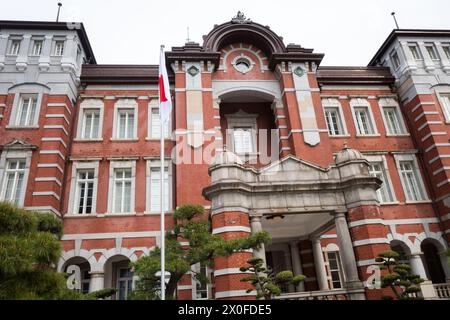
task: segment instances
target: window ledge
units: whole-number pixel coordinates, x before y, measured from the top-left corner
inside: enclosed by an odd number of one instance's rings
[[[343,134],[345,135],[329,135],[330,138],[348,138],[352,136],[348,134]]]
[[[18,126],[12,125],[8,125],[4,128],[8,129],[17,130],[34,130],[39,129],[39,126]]]
[[[409,133],[406,133],[402,134],[386,134],[386,137],[410,137],[410,134]]]
[[[82,143],[91,142],[99,142],[103,141],[103,138],[90,139],[76,138],[72,141],[77,142],[84,142]]]
[[[148,141],[160,141],[160,138],[156,138],[146,137],[145,140]],[[167,141],[171,141],[173,140],[169,137],[165,137],[164,140]]]
[[[385,202],[381,203],[380,201],[380,206],[387,206],[394,205],[398,205],[401,203],[398,201],[395,201],[391,202]]]
[[[122,139],[118,138],[111,138],[110,141],[113,142],[134,142],[139,141],[139,138]]]
[[[359,138],[374,138],[382,136],[379,134],[366,134],[368,135],[357,134],[356,137]]]
[[[421,200],[419,201],[405,201],[405,204],[429,204],[433,202],[430,200]]]
[[[145,212],[143,215],[153,216],[158,215],[162,214],[161,213],[160,211],[156,212]],[[169,210],[165,212],[165,215],[169,215],[173,214],[173,210]]]

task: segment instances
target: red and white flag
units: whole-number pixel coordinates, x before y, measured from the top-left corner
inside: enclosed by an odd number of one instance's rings
[[[159,94],[160,112],[160,116],[161,122],[166,122],[170,117],[172,109],[172,99],[171,101],[169,82],[167,72],[165,61],[164,47],[161,46],[160,58],[159,69]]]

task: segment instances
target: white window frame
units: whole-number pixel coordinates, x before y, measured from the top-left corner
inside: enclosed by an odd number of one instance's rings
[[[154,159],[147,159],[146,170],[146,212],[150,214],[160,214],[160,210],[156,212],[151,210],[151,194],[150,196],[151,188],[151,174],[153,168],[160,169],[161,164],[160,159],[152,158]],[[170,158],[165,158],[164,163],[165,166],[168,170],[168,212],[171,212],[173,209],[173,193],[172,164]]]
[[[113,215],[124,215],[131,214],[131,215],[135,214],[135,201],[136,167],[136,160],[127,160],[123,161],[110,161],[109,177],[108,196],[108,208],[107,213]],[[130,204],[131,212],[125,213],[117,213],[113,212],[115,200],[114,196],[115,186],[114,184],[115,180],[115,169],[131,169],[131,187]]]
[[[393,183],[392,182],[391,176],[389,168],[386,157],[385,155],[368,155],[364,154],[364,156],[370,164],[371,163],[377,163],[381,164],[385,181],[386,179],[385,183],[388,189],[387,191],[391,198],[391,201],[386,202],[382,202],[382,201],[379,197],[380,205],[398,204]],[[378,191],[377,193],[377,197],[378,195]]]
[[[138,111],[138,102],[134,99],[120,99],[115,103],[114,108],[113,134],[112,140],[126,141],[133,140],[137,140]],[[119,126],[119,112],[124,109],[134,109],[134,124],[133,137],[129,138],[119,138],[118,132]]]
[[[429,202],[428,194],[423,181],[424,181],[416,156],[413,154],[395,154],[394,157],[396,164],[397,169],[402,185],[404,195],[406,203],[412,203]],[[418,187],[422,197],[422,199],[418,200],[411,200],[407,199],[406,182],[403,177],[401,170],[400,163],[406,161],[412,162],[414,172]]]
[[[116,288],[117,290],[116,299],[119,300],[119,293],[120,289],[119,282],[122,281],[130,282],[131,282],[131,288],[132,292],[134,290],[135,282],[135,277],[134,273],[131,268],[131,267],[122,266],[118,266],[114,269],[116,269]],[[127,269],[131,273],[131,277],[120,277],[120,270],[122,270],[123,269]],[[127,284],[126,289],[125,300],[131,292],[128,291],[128,285]]]
[[[66,43],[65,39],[55,39],[53,45],[53,56],[58,57],[62,57],[64,55]],[[62,52],[59,52],[58,49],[58,44],[59,44],[62,43]]]
[[[391,61],[392,66],[395,71],[399,69],[401,65],[401,62],[400,57],[397,51],[394,49],[390,54],[389,56]]]
[[[32,156],[32,151],[7,150],[3,150],[3,151],[0,157],[0,200],[4,200],[4,195],[6,191],[6,181],[5,177],[6,173],[6,167],[9,160],[18,160],[20,159],[25,160],[25,169],[22,188],[20,192],[19,200],[17,204],[18,206],[23,207],[24,205],[25,196],[28,185],[28,179]]]
[[[408,136],[409,134],[407,130],[401,109],[398,103],[395,99],[391,98],[382,98],[379,100],[379,104],[384,126],[385,126],[386,136]],[[394,108],[395,110],[396,115],[400,132],[401,133],[396,134],[388,132],[388,119],[386,119],[384,111],[384,108]]]
[[[430,59],[434,62],[440,61],[438,53],[436,49],[436,47],[434,43],[425,43],[424,46]],[[430,47],[433,54],[435,56],[433,59],[433,57],[430,53],[429,49]]]
[[[379,133],[376,124],[375,119],[373,115],[372,108],[368,100],[364,98],[353,98],[350,100],[350,104],[352,116],[354,123],[356,132],[355,132],[357,137],[374,137],[379,136]],[[368,114],[368,118],[369,124],[372,128],[373,133],[367,134],[363,134],[359,133],[357,119],[355,115],[355,109],[358,108],[367,108]]]
[[[12,110],[8,127],[29,128],[39,128],[39,119],[42,101],[42,93],[26,91],[21,91],[15,93]],[[32,124],[24,126],[18,125],[18,123],[20,120],[22,105],[23,98],[29,97],[34,95],[36,98],[36,108]]]
[[[79,113],[79,117],[77,127],[77,140],[96,141],[102,141],[103,133],[104,109],[104,103],[102,99],[84,99],[80,104]],[[94,110],[99,109],[99,122],[98,137],[90,139],[83,138],[84,126],[84,116],[86,111],[90,110]]]
[[[72,164],[72,168],[70,188],[68,210],[68,214],[77,216],[94,215],[97,213],[97,194],[98,188],[99,166],[99,161],[92,161],[88,162],[74,161]],[[77,201],[78,199],[78,172],[81,170],[94,170],[94,182],[93,191],[92,208],[92,212],[88,214],[78,214],[78,205]]]
[[[450,43],[442,43],[442,48],[444,52],[445,56],[446,54],[447,59],[450,59]]]
[[[328,253],[336,253],[338,258],[338,269],[341,286],[340,290],[341,288],[342,290],[345,286],[345,276],[341,258],[340,255],[340,251],[338,246],[334,243],[330,243],[324,248],[322,248],[322,253],[324,257],[325,269],[328,283],[330,287],[330,288],[334,288],[332,279]]]
[[[159,117],[159,103],[157,99],[153,99],[149,102],[148,107],[148,135],[146,139],[147,140],[160,140],[160,130],[156,130],[159,132],[155,132],[152,125],[153,115],[153,110],[158,110],[158,119]],[[168,120],[165,123],[166,128],[167,132],[165,132],[164,137],[165,141],[171,138],[171,130],[172,126],[171,121],[171,115]]]
[[[419,47],[417,43],[407,43],[409,51],[410,49],[411,55],[415,61],[421,61],[423,60],[423,56],[422,55]],[[415,50],[418,56],[417,59],[414,55],[412,47]]]
[[[327,131],[328,129],[327,119],[326,112],[326,108],[336,108],[338,111],[340,126],[342,130],[342,134],[338,135],[331,135],[328,133],[330,137],[346,137],[348,136],[348,132],[344,114],[343,111],[342,106],[338,99],[329,98],[325,98],[323,99],[322,100],[323,109],[326,125],[327,123]]]
[[[207,297],[203,299],[198,299],[197,296],[197,286],[196,286],[199,281],[195,278],[194,273],[194,272],[198,273],[201,269],[201,267],[200,263],[195,263],[191,268],[193,272],[192,275],[192,282],[191,280],[192,286],[192,296],[193,300],[210,300],[212,296],[212,291],[211,276],[212,270],[207,266],[205,266],[206,270],[206,274],[208,277],[210,282],[206,284]]]
[[[258,154],[257,129],[257,122],[258,114],[249,114],[240,109],[239,111],[233,114],[226,114],[225,116],[227,120],[227,143],[229,146],[238,156],[245,157],[246,160],[254,159]],[[249,153],[236,153],[234,143],[234,137],[233,130],[237,127],[250,127],[252,131],[252,146],[253,152]]]
[[[33,38],[32,40],[32,44],[31,49],[30,56],[37,57],[42,55],[42,51],[44,46],[44,39],[42,38]],[[40,43],[40,49],[39,53],[35,53],[36,49],[38,43]]]
[[[9,43],[8,47],[8,51],[7,55],[12,56],[17,56],[20,54],[20,50],[22,45],[22,38],[15,37],[11,37]],[[17,52],[15,49],[13,52],[14,44],[17,43],[18,43]]]
[[[450,123],[450,88],[447,88],[447,92],[444,91],[442,92],[437,91],[436,93],[438,97],[439,102],[441,107],[441,109],[444,115],[445,121],[446,123]]]

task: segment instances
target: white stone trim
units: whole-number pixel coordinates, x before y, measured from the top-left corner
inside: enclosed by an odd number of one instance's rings
[[[449,134],[446,132],[432,132],[428,134],[421,139],[422,143],[423,142],[433,136],[445,135]]]
[[[69,136],[68,132],[64,126],[62,125],[44,125],[44,129],[58,129],[63,130],[63,131],[67,137],[68,136]]]
[[[440,121],[428,121],[426,122],[418,128],[418,131],[420,131],[426,127],[430,125],[440,125],[444,123]]]
[[[135,192],[136,170],[136,160],[131,160],[129,161],[110,161],[109,177],[108,196],[108,204],[107,209],[108,213],[114,214],[113,210],[114,200],[114,175],[115,169],[122,168],[130,168],[132,172],[131,173],[132,177],[131,188],[131,195],[130,199],[131,203],[130,202],[131,213],[135,211]]]
[[[39,182],[55,182],[60,186],[62,186],[62,184],[60,180],[58,178],[54,177],[38,177],[34,179],[36,180],[34,181]]]
[[[49,142],[54,141],[60,142],[67,150],[67,145],[63,139],[59,137],[44,137],[40,139],[42,140],[40,141],[45,141]]]
[[[357,261],[357,266],[362,267],[372,265],[376,265],[381,264],[375,261],[377,260],[373,259],[366,259],[368,260],[363,260]]]
[[[88,141],[92,139],[86,139],[82,137],[83,128],[84,124],[83,122],[84,118],[84,114],[86,110],[92,110],[96,109],[99,110],[99,122],[98,135],[95,139],[99,139],[103,137],[103,133],[104,111],[104,100],[100,99],[89,98],[82,101],[80,104],[78,115],[77,131],[76,135],[76,139],[86,140]]]
[[[375,120],[374,116],[373,115],[372,108],[368,100],[364,98],[352,98],[350,101],[350,105],[352,117],[354,124],[355,128],[355,132],[357,136],[375,136],[379,135],[379,134]],[[362,134],[358,133],[358,127],[357,120],[355,116],[355,108],[357,108],[358,107],[366,107],[368,111],[369,119],[367,119],[371,122],[372,130],[373,128],[373,133],[369,134]]]
[[[389,244],[389,240],[386,238],[370,238],[368,239],[354,241],[353,244],[354,247],[367,245],[376,244]]]
[[[49,88],[45,86],[38,84],[33,84],[26,83],[18,86],[14,86],[8,93],[14,93],[14,99],[10,117],[9,122],[9,127],[16,127],[17,120],[19,116],[20,116],[18,112],[20,108],[21,98],[25,95],[36,95],[37,98],[36,103],[36,108],[34,118],[32,124],[29,126],[38,126],[39,124],[40,114],[42,102],[43,95],[49,92]]]
[[[244,272],[240,271],[240,268],[226,268],[224,269],[214,270],[213,275],[214,273],[214,277],[222,276],[226,275],[235,274],[249,274],[253,273],[248,271],[246,272]]]
[[[60,196],[54,192],[52,191],[43,191],[41,192],[33,192],[32,195],[35,196],[52,196],[56,198],[58,200],[60,200]]]
[[[46,114],[45,117],[48,118],[63,118],[68,125],[70,124],[68,119],[67,118],[64,114]]]
[[[249,293],[248,294],[246,290],[231,290],[229,291],[216,292],[215,294],[215,298],[217,299],[224,298],[238,297],[245,296],[245,297],[250,296],[254,296],[256,295],[255,291],[253,291]]]
[[[50,211],[57,215],[57,216],[61,216],[61,214],[58,210],[51,206],[27,206],[29,207],[24,207],[25,210],[34,211],[42,212],[43,211]]]
[[[0,199],[4,199],[6,188],[6,183],[5,174],[7,162],[10,159],[25,159],[25,168],[22,188],[20,192],[19,200],[18,205],[23,207],[25,198],[26,191],[28,187],[28,180],[31,163],[33,150],[9,150],[5,149],[7,150],[3,150],[0,156]]]
[[[388,226],[402,225],[417,224],[422,224],[437,223],[439,222],[438,218],[417,218],[413,219],[397,219],[393,220],[375,219],[365,219],[349,222],[348,224],[350,228],[366,225],[375,224],[380,224]]]
[[[435,148],[440,147],[450,147],[450,143],[436,143],[432,145],[426,149],[425,148],[425,152],[428,152]]]
[[[369,162],[370,163],[381,163],[383,167],[384,173],[386,177],[387,182],[390,193],[392,199],[388,202],[391,203],[396,203],[397,199],[391,177],[390,171],[387,160],[385,155],[364,155]],[[379,198],[380,203],[383,204],[380,200]]]
[[[69,114],[70,116],[72,112],[71,111],[67,105],[68,104],[62,103],[48,103],[47,106],[50,107],[64,107]]]
[[[426,111],[421,113],[413,120],[416,122],[417,122],[423,117],[427,115],[439,115],[439,112],[435,111]]]
[[[91,233],[69,234],[65,234],[62,236],[62,240],[91,240],[108,239],[112,239],[120,237],[125,239],[126,238],[156,238],[160,237],[160,231],[141,231],[139,232],[120,232],[98,233]]]
[[[385,126],[386,135],[389,136],[400,136],[409,134],[407,130],[403,116],[403,114],[398,103],[396,99],[390,98],[380,98],[378,102],[378,104],[380,108],[380,112],[382,116],[384,126]],[[384,113],[384,108],[389,108],[387,107],[394,108],[395,108],[400,128],[401,128],[401,132],[398,134],[389,133],[387,129],[388,128],[387,124],[387,120]]]
[[[429,200],[428,194],[423,181],[424,181],[417,159],[415,154],[394,154],[395,164],[396,162],[397,171],[401,181],[403,191],[405,198],[406,201],[412,201],[414,200],[409,200],[405,197],[407,197],[405,187],[405,182],[401,173],[400,166],[400,162],[403,161],[412,161],[415,174],[420,191],[422,194],[423,198],[418,201]]]
[[[177,290],[191,290],[193,289],[193,285],[178,285],[177,288]]]
[[[146,164],[146,212],[149,213],[160,214],[160,211],[156,212],[151,212],[151,194],[150,196],[151,188],[151,168],[160,168],[161,164],[159,157],[158,159],[147,159]],[[169,188],[168,211],[173,210],[173,173],[172,163],[170,158],[165,158],[164,163],[165,166],[168,170],[168,190]]]
[[[99,161],[86,162],[82,162],[74,161],[72,164],[72,169],[70,181],[70,188],[69,195],[68,210],[67,214],[70,215],[72,214],[75,215],[85,216],[90,214],[80,214],[76,212],[75,202],[78,198],[78,171],[85,169],[94,169],[94,184],[93,188],[92,211],[91,215],[97,213],[97,196],[98,188],[99,166]]]
[[[139,115],[138,110],[138,104],[136,100],[134,99],[120,99],[115,103],[114,107],[113,130],[111,139],[118,140],[129,140],[138,139],[137,131],[138,129],[138,119]],[[121,138],[118,138],[118,116],[120,109],[133,109],[134,115],[134,128],[133,137],[125,139]]]
[[[225,227],[217,228],[213,229],[212,234],[219,234],[229,232],[244,232],[251,233],[251,229],[250,227],[238,226],[229,226]]]
[[[58,150],[42,150],[38,153],[43,154],[55,154],[59,155],[62,160],[65,161],[65,156]]]
[[[58,164],[54,163],[47,163],[43,164],[38,164],[37,167],[40,168],[56,168],[63,174],[64,172],[62,168]]]
[[[335,137],[346,136],[349,134],[348,131],[342,106],[338,98],[322,98],[323,111],[325,119],[325,124],[326,122],[326,113],[325,115],[326,108],[337,108],[338,110],[339,115],[340,119],[339,119],[341,123],[340,124],[342,128],[343,132],[341,135],[330,135],[330,137]]]
[[[450,179],[446,179],[437,184],[438,189],[439,188],[445,185],[450,182]]]

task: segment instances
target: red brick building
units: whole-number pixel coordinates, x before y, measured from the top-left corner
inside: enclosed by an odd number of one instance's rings
[[[275,271],[289,269],[308,278],[300,286],[283,288],[283,299],[327,298],[378,299],[381,291],[372,288],[365,282],[374,272],[376,254],[391,248],[405,255],[416,273],[427,279],[422,294],[426,297],[444,297],[450,280],[450,267],[441,253],[449,244],[450,168],[450,30],[394,30],[367,67],[328,67],[320,65],[324,55],[294,44],[286,45],[276,32],[239,14],[229,22],[215,26],[205,37],[202,45],[190,42],[166,52],[175,109],[166,131],[164,186],[169,196],[165,204],[160,202],[158,65],[105,65],[97,64],[82,24],[0,21],[0,199],[13,202],[30,210],[51,211],[64,221],[63,252],[58,268],[62,272],[75,263],[82,269],[81,291],[91,291],[106,287],[118,287],[117,299],[125,299],[135,280],[128,264],[158,246],[161,204],[167,209],[166,229],[171,227],[171,212],[179,205],[193,203],[205,205],[212,223],[212,232],[228,238],[245,236],[259,230],[268,230],[274,239],[271,245],[256,252],[246,251],[215,260],[214,271],[196,266],[211,277],[211,285],[200,286],[188,273],[178,287],[178,299],[253,299],[255,294],[247,294],[239,268],[252,254],[262,257]]]

